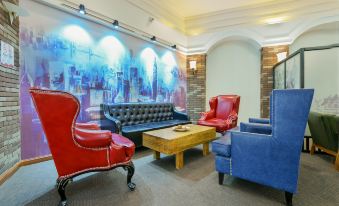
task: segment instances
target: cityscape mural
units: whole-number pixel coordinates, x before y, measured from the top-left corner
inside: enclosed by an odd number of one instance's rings
[[[86,122],[98,118],[99,104],[104,103],[131,102],[171,102],[175,104],[177,110],[186,111],[186,57],[174,51],[117,31],[76,17],[31,1],[20,1],[21,5],[29,11],[30,17],[22,18],[20,26],[20,40],[21,64],[20,88],[22,152],[22,159],[26,159],[49,154],[48,145],[28,92],[30,87],[37,87],[70,92],[78,98],[81,104],[81,110],[78,118],[78,122]]]

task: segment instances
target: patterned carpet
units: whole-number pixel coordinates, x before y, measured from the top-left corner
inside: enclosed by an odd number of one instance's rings
[[[67,188],[68,201],[71,206],[113,205],[130,206],[142,205],[147,206],[170,206],[209,205],[218,206],[267,205],[271,206],[278,205],[284,205],[284,193],[274,189],[239,179],[230,177],[226,178],[223,187],[217,184],[218,179],[217,174],[214,170],[214,158],[213,154],[203,157],[201,148],[197,147],[186,152],[184,157],[185,165],[183,169],[175,170],[175,160],[173,156],[162,156],[161,160],[152,160],[152,153],[148,150],[138,151],[134,161],[136,168],[136,173],[133,180],[137,184],[137,188],[134,192],[129,191],[126,185],[126,172],[121,169],[100,173],[93,173],[76,179]],[[15,205],[57,205],[59,197],[54,187],[57,175],[52,161],[41,163],[21,168],[15,175],[0,187],[0,206]],[[299,182],[299,192],[294,198],[294,206],[301,206],[324,205],[329,206],[339,205],[339,172],[334,171],[333,162],[334,158],[324,155],[316,155],[302,154],[301,167]]]

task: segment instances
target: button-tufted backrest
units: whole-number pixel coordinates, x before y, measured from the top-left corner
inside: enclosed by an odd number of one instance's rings
[[[105,111],[109,113],[110,116],[120,121],[123,126],[133,125],[152,122],[156,122],[168,120],[173,120],[173,115],[174,107],[172,103],[118,103],[114,104],[105,104],[101,106]]]

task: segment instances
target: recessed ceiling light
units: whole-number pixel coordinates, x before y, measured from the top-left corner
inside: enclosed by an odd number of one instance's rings
[[[283,23],[284,22],[286,21],[286,17],[276,17],[272,18],[269,18],[263,21],[265,22],[265,23],[270,25]]]

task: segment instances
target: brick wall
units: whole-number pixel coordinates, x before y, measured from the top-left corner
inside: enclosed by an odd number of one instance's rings
[[[192,122],[196,122],[200,117],[200,113],[205,111],[206,97],[206,57],[205,53],[200,55],[191,55],[187,56],[187,108],[188,114],[191,118]],[[192,74],[189,63],[189,62],[193,60],[197,61],[197,70],[195,74]]]
[[[283,52],[288,52],[288,48],[289,49],[288,45],[283,45],[279,46],[263,47],[261,51],[261,88],[260,99],[261,117],[263,117],[267,118],[269,115],[269,96],[273,88],[273,74],[272,70],[273,66],[277,63],[277,58],[276,54]]]
[[[15,67],[10,69],[0,66],[0,174],[1,174],[20,160],[20,147],[19,112],[19,32],[19,22],[17,18],[10,26],[8,13],[4,9],[3,5],[0,2],[0,39],[12,45],[15,49]],[[18,4],[18,0],[9,0],[10,2]]]

